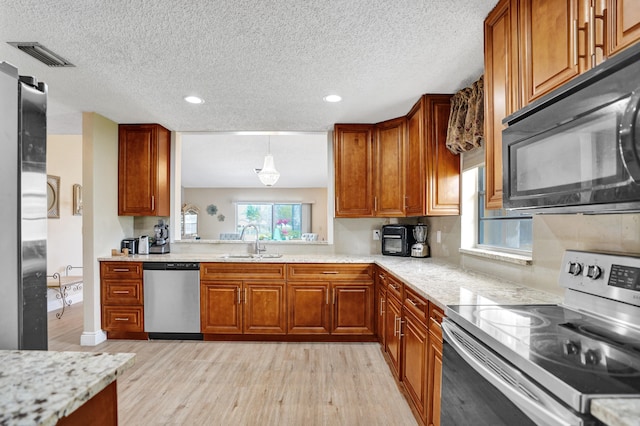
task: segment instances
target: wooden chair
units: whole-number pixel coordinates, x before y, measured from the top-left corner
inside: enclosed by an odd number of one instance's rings
[[[65,275],[62,276],[57,272],[52,275],[47,275],[47,287],[56,291],[56,298],[62,300],[62,311],[56,314],[56,318],[60,319],[64,313],[66,306],[70,306],[73,302],[68,297],[68,288],[70,287],[75,291],[82,289],[83,279],[83,275],[70,275],[71,269],[82,269],[82,267],[75,267],[71,265],[67,265],[65,268]]]

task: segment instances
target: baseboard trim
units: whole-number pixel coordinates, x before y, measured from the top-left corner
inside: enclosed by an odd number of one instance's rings
[[[94,332],[88,332],[84,331],[81,336],[80,341],[80,346],[95,346],[107,340],[107,336],[105,332],[101,330]]]

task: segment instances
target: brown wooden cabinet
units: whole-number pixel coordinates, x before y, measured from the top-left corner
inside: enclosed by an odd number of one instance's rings
[[[588,56],[588,52],[579,52],[578,34],[581,30],[578,26],[578,12],[580,0],[519,0],[520,25],[519,29],[521,60],[523,99],[525,105],[567,82],[580,74],[579,59],[580,55]]]
[[[427,177],[426,179],[427,168],[425,163],[426,159],[425,126],[425,98],[423,95],[411,109],[406,118],[407,122],[407,140],[405,154],[405,210],[406,216],[422,216],[426,214]]]
[[[608,32],[609,39],[611,40],[607,47],[609,55],[615,54],[640,40],[640,3],[636,0],[607,0],[607,12],[606,14],[609,18],[608,24],[610,29]]]
[[[373,266],[369,264],[289,264],[287,268],[289,312],[288,334],[370,335],[374,335],[373,296]]]
[[[429,341],[427,365],[428,365],[427,382],[428,403],[426,424],[430,426],[440,426],[440,409],[441,397],[442,375],[442,359],[443,343],[441,323],[444,316],[442,309],[430,303],[429,328]]]
[[[235,263],[202,263],[200,272],[201,280],[201,333],[219,334],[286,334],[286,299],[285,268],[284,264],[266,263],[255,264]]]
[[[402,333],[402,297],[404,284],[388,273],[386,275],[387,288],[385,326],[385,351],[387,355],[393,375],[399,380],[401,379],[401,355],[402,347],[401,343]]]
[[[335,217],[372,217],[374,213],[373,204],[373,136],[374,126],[369,124],[336,124],[334,130],[334,144],[335,190]]]
[[[406,117],[401,117],[376,124],[375,129],[374,160],[373,174],[374,178],[374,215],[378,217],[401,217],[405,215],[405,151]]]
[[[403,308],[403,315],[404,321],[402,329],[402,380],[409,396],[412,405],[421,420],[425,421],[428,405],[427,381],[428,355],[428,349],[429,345],[427,324],[421,314],[415,315],[421,308],[427,310],[428,303],[415,295],[411,294],[409,290],[405,288],[405,300]]]
[[[100,262],[100,275],[102,328],[106,331],[108,338],[147,338],[144,334],[144,322],[142,268],[142,262]]]
[[[424,109],[427,175],[426,208],[425,215],[430,216],[460,215],[460,156],[449,151],[446,146],[446,140],[450,110],[450,103],[451,95],[424,95]]]
[[[485,167],[486,185],[485,208],[490,209],[497,209],[502,208],[503,185],[502,168],[502,131],[504,127],[502,121],[505,117],[516,111],[520,105],[519,91],[518,14],[518,0],[500,0],[496,6],[486,18],[484,24],[485,96],[484,100],[485,104]]]
[[[157,124],[135,124],[133,125],[119,125],[118,200],[118,214],[132,216],[170,216],[170,211],[169,201],[170,197],[170,131]]]

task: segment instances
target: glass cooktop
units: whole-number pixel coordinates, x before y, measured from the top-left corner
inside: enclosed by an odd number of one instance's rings
[[[584,396],[607,395],[640,395],[640,332],[614,323],[580,313],[559,305],[457,305],[448,307],[447,313],[451,320],[469,332],[491,349],[518,367],[541,385],[578,410],[584,403]]]

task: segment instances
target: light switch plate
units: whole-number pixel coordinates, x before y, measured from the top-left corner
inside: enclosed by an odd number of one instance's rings
[[[436,234],[436,241],[437,243],[441,243],[441,231],[437,231]]]

